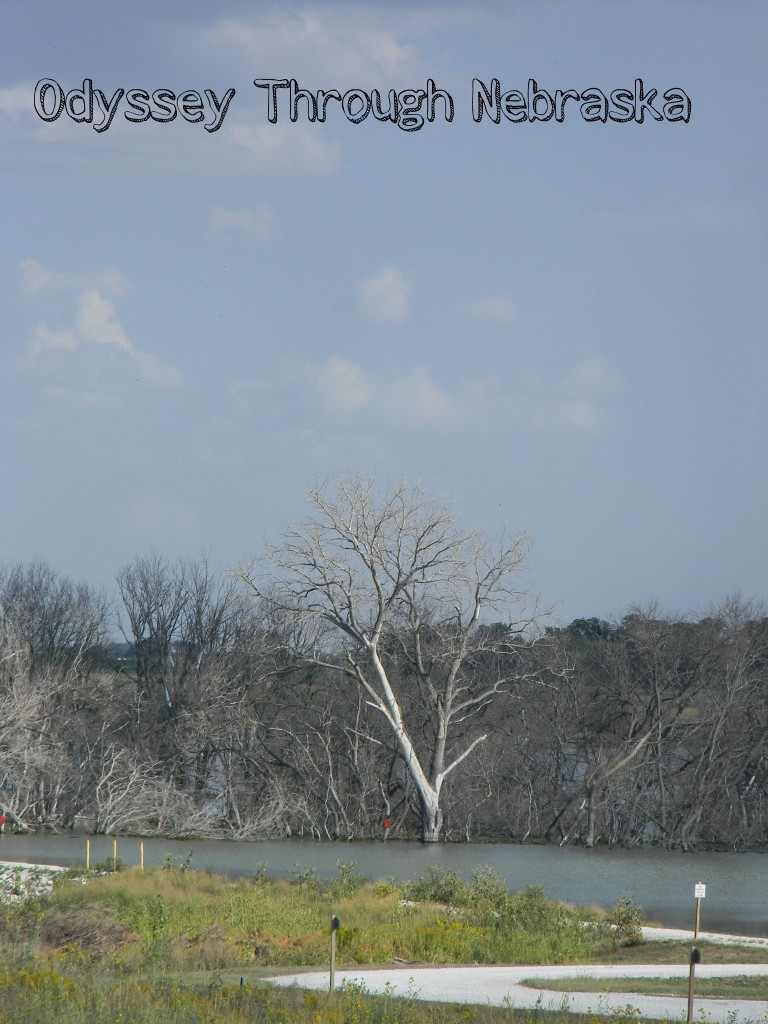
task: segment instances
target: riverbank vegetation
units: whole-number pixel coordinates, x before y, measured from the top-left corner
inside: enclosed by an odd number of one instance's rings
[[[155,554],[138,558],[117,573],[114,598],[38,563],[0,566],[0,809],[12,827],[65,829],[78,824],[95,833],[264,839],[298,835],[327,839],[496,839],[696,848],[765,849],[768,844],[768,619],[760,605],[734,597],[696,616],[667,615],[654,606],[633,609],[614,622],[587,617],[557,628],[541,617],[525,575],[526,540],[504,538],[494,547],[484,536],[463,529],[450,509],[403,485],[379,495],[370,481],[357,478],[340,491],[314,489],[308,518],[237,575],[215,572],[205,560],[170,562]]]
[[[21,951],[66,964],[87,962],[123,976],[161,969],[176,972],[254,967],[277,968],[326,964],[330,913],[338,914],[337,955],[339,964],[577,963],[604,959],[622,947],[639,942],[639,911],[623,902],[610,914],[573,908],[547,900],[539,887],[511,894],[491,869],[479,871],[470,885],[451,872],[432,870],[428,876],[412,883],[365,883],[353,866],[339,863],[338,877],[329,883],[319,880],[313,870],[296,872],[292,881],[271,881],[262,876],[235,882],[223,876],[174,868],[84,876],[71,872],[56,882],[51,895],[2,908],[0,931],[4,951]]]
[[[366,883],[351,864],[340,864],[336,879],[323,883],[312,871],[296,872],[291,882],[272,882],[259,871],[253,879],[234,881],[169,863],[165,869],[82,875],[71,871],[58,878],[51,894],[0,908],[0,1021],[28,1024],[67,1020],[68,1024],[186,1023],[204,1021],[211,1024],[324,1022],[409,1022],[526,1021],[511,1010],[423,1005],[412,999],[375,998],[355,989],[334,996],[275,989],[259,981],[265,974],[287,968],[327,965],[330,912],[339,915],[338,966],[357,964],[551,962],[609,961],[638,937],[631,931],[627,905],[608,915],[548,902],[537,887],[511,894],[490,870],[479,871],[470,885],[449,872],[434,871],[414,883]]]

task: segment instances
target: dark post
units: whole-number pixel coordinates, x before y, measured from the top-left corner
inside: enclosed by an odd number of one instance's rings
[[[699,948],[691,947],[689,956],[690,964],[688,999],[687,1022],[690,1024],[693,1020],[694,990],[695,965],[701,962],[701,954]]]
[[[336,933],[340,926],[340,922],[338,916],[332,915],[330,925],[330,978],[329,991],[333,994],[335,986],[335,966],[336,944]]]

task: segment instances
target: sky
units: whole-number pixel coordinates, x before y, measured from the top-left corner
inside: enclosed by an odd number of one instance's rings
[[[671,613],[698,613],[735,592],[765,600],[768,567],[766,133],[768,7],[762,2],[679,2],[343,3],[43,3],[4,6],[0,71],[1,562],[44,560],[56,571],[110,589],[116,573],[139,555],[208,559],[222,570],[257,552],[304,512],[304,494],[315,479],[364,469],[383,483],[405,477],[454,502],[466,523],[490,533],[524,531],[532,537],[531,576],[558,619],[619,616],[652,600]],[[649,101],[628,119],[587,120],[584,91],[636,90],[637,79]],[[434,82],[433,118],[411,131],[409,121],[357,116],[369,98],[385,112]],[[274,89],[277,116],[257,79],[295,80],[297,89],[339,93],[313,123],[304,97],[291,118],[289,87]],[[558,119],[528,119],[530,80],[550,96],[571,90]],[[663,93],[679,90],[691,101],[688,121],[665,117]],[[493,97],[495,78],[504,101],[473,118],[472,91]],[[78,91],[95,96],[91,121]],[[550,109],[542,96],[531,114]]]

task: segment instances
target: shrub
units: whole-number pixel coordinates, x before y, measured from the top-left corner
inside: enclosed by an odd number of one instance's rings
[[[402,896],[404,889],[402,885],[395,882],[394,878],[390,878],[380,880],[372,884],[371,891],[375,896],[379,897]]]
[[[610,912],[608,920],[613,929],[615,937],[619,945],[626,946],[638,945],[644,942],[641,929],[644,918],[642,910],[633,900],[630,894],[624,894],[619,899]]]
[[[269,879],[266,861],[258,861],[254,867],[251,877],[253,883],[258,886],[263,886],[269,883]]]
[[[175,871],[183,873],[189,871],[193,854],[191,851],[186,858],[175,856],[170,853],[166,853],[163,862],[161,866],[163,871]]]
[[[346,863],[337,858],[336,863],[338,878],[331,883],[331,895],[336,898],[342,898],[356,893],[365,885],[367,880],[365,876],[357,870],[357,861]]]
[[[490,908],[498,912],[503,912],[509,906],[510,893],[505,883],[499,874],[490,866],[485,866],[476,870],[473,877],[472,891],[476,904],[483,908]]]
[[[318,892],[323,889],[323,885],[318,876],[317,869],[313,867],[305,868],[301,868],[296,863],[291,874],[290,884],[302,889]]]
[[[407,884],[407,896],[415,901],[422,902],[434,902],[457,906],[465,906],[472,902],[472,890],[458,875],[455,871],[440,868],[434,865],[429,868],[427,878],[423,876],[415,882]]]

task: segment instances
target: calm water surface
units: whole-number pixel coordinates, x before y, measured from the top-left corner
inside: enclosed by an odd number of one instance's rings
[[[685,854],[657,849],[633,850],[492,844],[425,845],[401,842],[320,843],[301,840],[243,843],[220,840],[186,840],[145,839],[145,865],[160,866],[168,854],[182,862],[192,853],[191,868],[210,869],[236,876],[249,876],[262,864],[271,877],[290,877],[294,871],[314,867],[320,877],[335,877],[337,860],[358,862],[358,869],[370,878],[414,879],[426,873],[431,865],[454,870],[469,880],[476,868],[491,864],[512,889],[541,884],[548,896],[579,904],[612,906],[621,895],[630,894],[644,909],[650,921],[673,927],[693,928],[695,881],[707,883],[706,898],[702,902],[701,929],[768,936],[768,854],[706,853]],[[0,860],[70,865],[85,863],[85,837],[81,835],[0,836]],[[139,863],[139,839],[118,838],[118,858],[130,866]],[[113,852],[113,838],[100,836],[91,838],[91,862],[105,861]]]

